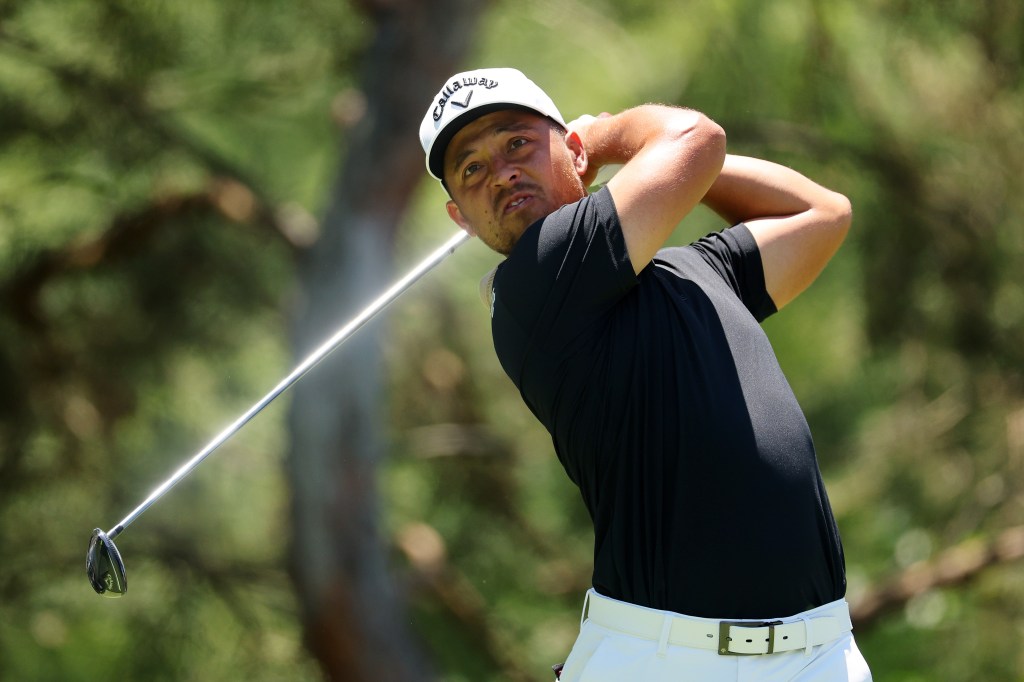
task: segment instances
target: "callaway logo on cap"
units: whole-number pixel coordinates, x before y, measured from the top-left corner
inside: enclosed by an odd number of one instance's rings
[[[518,70],[509,68],[492,68],[459,73],[449,79],[440,90],[428,109],[420,126],[420,140],[426,155],[428,172],[437,179],[443,179],[443,162],[445,149],[458,130],[475,119],[488,113],[509,108],[525,108],[535,111],[556,121],[564,127],[565,121],[549,96]]]

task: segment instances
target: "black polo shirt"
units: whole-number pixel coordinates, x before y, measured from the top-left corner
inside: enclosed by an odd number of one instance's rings
[[[603,595],[645,606],[702,617],[763,618],[791,615],[843,597],[846,589],[842,546],[819,471],[809,427],[759,322],[776,310],[765,288],[760,255],[748,228],[740,224],[683,248],[665,248],[638,276],[634,274],[611,195],[605,188],[532,224],[497,271],[492,301],[492,332],[498,358],[532,412],[551,433],[555,451],[572,481],[578,486],[595,527],[593,587]]]

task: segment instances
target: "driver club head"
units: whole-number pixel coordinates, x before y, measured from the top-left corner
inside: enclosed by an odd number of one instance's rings
[[[98,528],[93,531],[87,555],[87,572],[91,585],[97,593],[103,596],[114,598],[122,596],[127,591],[127,584],[124,564],[115,545],[105,532]]]

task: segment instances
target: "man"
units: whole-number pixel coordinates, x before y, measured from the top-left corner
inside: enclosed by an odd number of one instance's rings
[[[762,160],[725,155],[725,134],[713,121],[693,110],[651,105],[566,123],[550,98],[523,74],[511,69],[485,69],[452,76],[428,108],[420,130],[429,172],[449,191],[448,213],[455,222],[507,257],[497,268],[490,293],[493,339],[499,360],[529,408],[551,433],[557,456],[582,495],[595,527],[593,588],[586,597],[581,633],[561,673],[561,680],[868,680],[871,675],[853,640],[845,593],[844,558],[806,421],[758,322],[788,303],[815,279],[844,238],[852,216],[848,200],[791,170]],[[679,221],[702,201],[734,226],[683,248],[662,248]],[[602,166],[622,165],[604,187],[590,195],[586,189]]]

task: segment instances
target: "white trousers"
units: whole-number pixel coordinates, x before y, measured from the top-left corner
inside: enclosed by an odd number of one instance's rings
[[[791,682],[871,682],[871,673],[855,642],[851,631],[840,632],[827,642],[817,644],[812,640],[798,650],[746,656],[720,655],[716,649],[683,645],[672,642],[667,633],[709,624],[709,633],[718,631],[718,623],[710,619],[695,618],[611,600],[590,590],[587,600],[600,600],[613,607],[634,630],[624,631],[606,618],[600,624],[588,617],[586,600],[580,634],[562,670],[560,682]],[[783,623],[800,628],[821,616],[848,612],[844,599],[803,613],[777,618]],[[642,637],[635,634],[639,624],[651,621],[655,616],[664,622],[660,637],[653,631],[646,631]],[[733,635],[745,630],[732,628]]]

